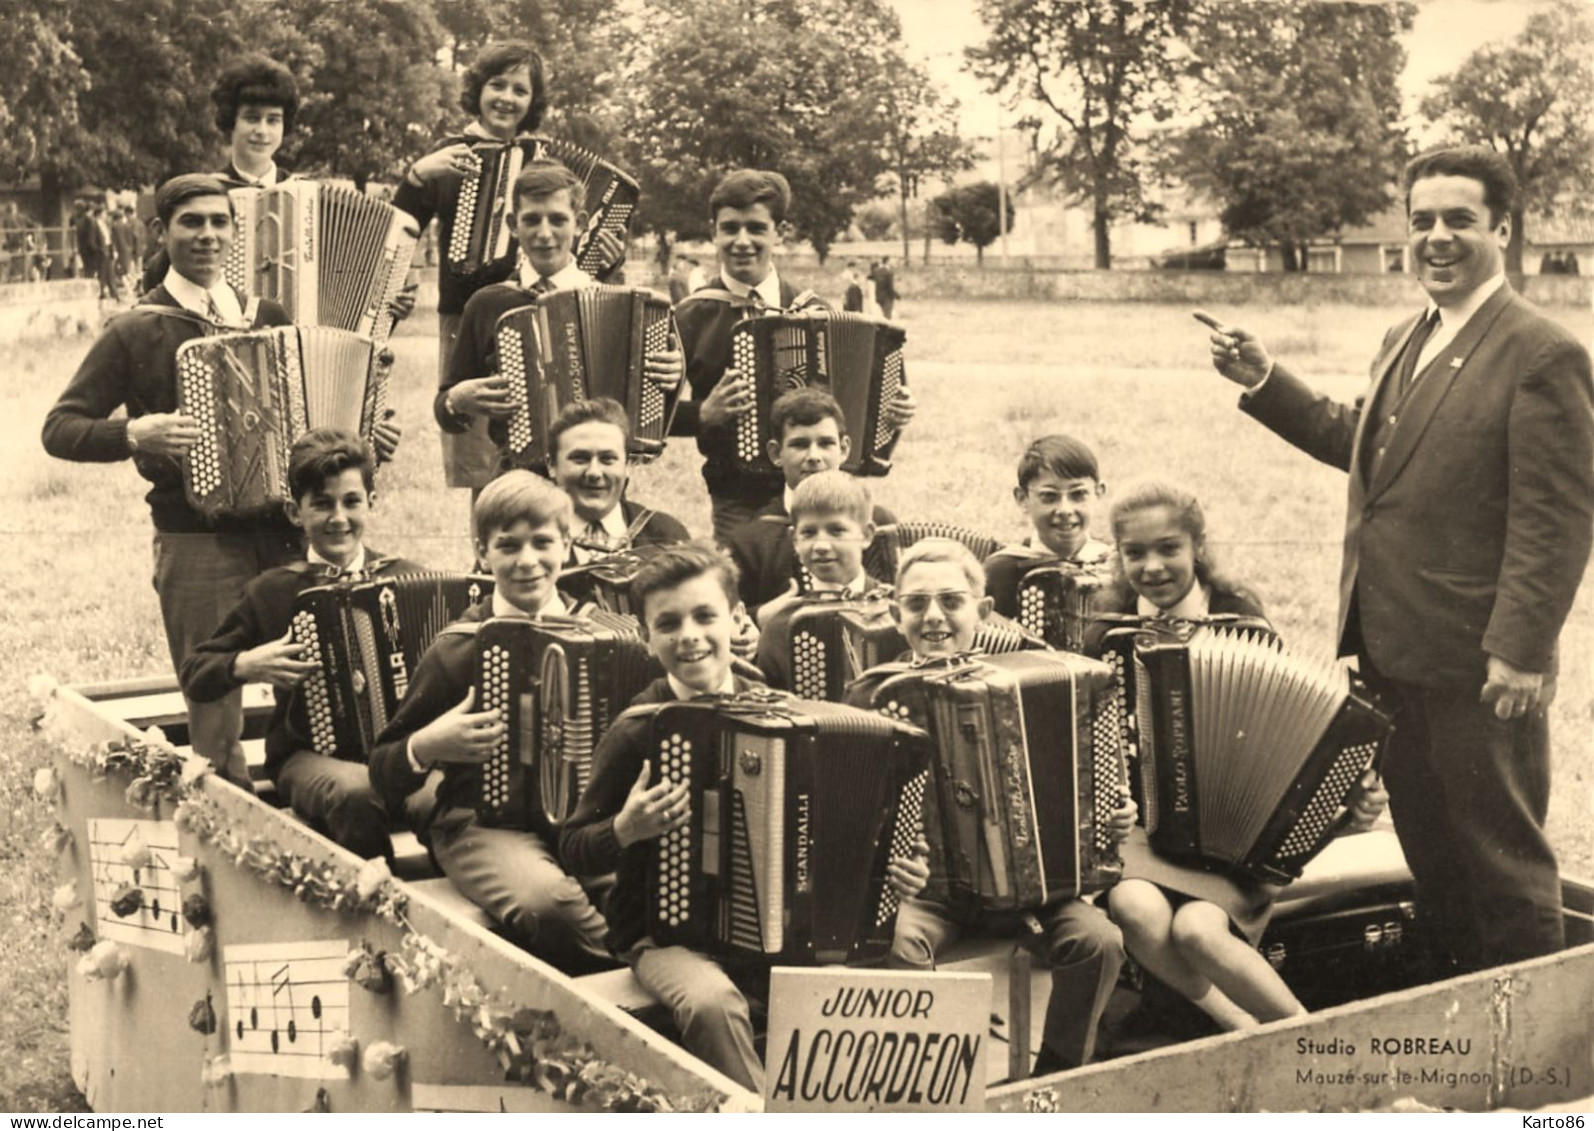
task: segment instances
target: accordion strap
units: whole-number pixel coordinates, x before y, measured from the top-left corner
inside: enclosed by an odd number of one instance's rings
[[[628,548],[634,544],[635,539],[651,520],[657,512],[643,505],[639,511],[636,517],[629,525],[622,536],[624,541],[624,546]]]

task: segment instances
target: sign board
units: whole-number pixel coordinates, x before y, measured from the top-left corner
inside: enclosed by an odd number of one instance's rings
[[[992,990],[990,974],[928,973],[832,967],[815,969],[779,968],[772,970],[765,1081],[767,1111],[837,1111],[946,1112],[983,1110]]]

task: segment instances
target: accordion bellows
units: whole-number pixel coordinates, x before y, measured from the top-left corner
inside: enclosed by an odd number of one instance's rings
[[[304,658],[320,665],[300,686],[299,699],[312,748],[319,754],[363,761],[406,692],[409,676],[439,631],[491,592],[492,578],[436,572],[421,572],[402,576],[311,587],[296,595],[290,627],[293,640],[306,646]]]
[[[481,793],[477,807],[479,820],[491,825],[519,825],[528,820],[558,827],[572,812],[589,779],[594,748],[608,726],[661,671],[648,653],[635,619],[598,610],[582,618],[492,618],[482,623],[476,635],[477,663],[474,682],[478,710],[502,710],[509,732],[481,768]]]
[[[1025,651],[993,656],[962,657],[910,671],[882,682],[874,694],[875,707],[900,717],[923,718],[935,744],[935,810],[933,816],[953,901],[991,911],[1025,910],[1106,887],[1118,879],[1122,863],[1110,831],[1110,816],[1127,794],[1127,778],[1117,733],[1097,708],[1110,689],[1111,672],[1103,663],[1065,652]]]
[[[1186,642],[1163,642],[1145,635],[1135,645],[1141,775],[1146,825],[1151,845],[1160,854],[1283,884],[1293,879],[1336,831],[1336,823],[1363,772],[1372,765],[1390,731],[1390,721],[1341,664],[1295,657],[1278,646],[1231,628],[1197,633]]]
[[[669,303],[652,291],[619,287],[591,286],[546,293],[534,305],[510,311],[500,317],[493,332],[499,373],[507,380],[514,410],[507,422],[509,454],[517,466],[544,467],[549,459],[549,431],[560,410],[572,403],[604,396],[624,406],[630,423],[629,459],[636,461],[651,459],[663,451],[675,400],[644,375],[647,354],[670,350],[675,331]]]
[[[981,563],[999,548],[1000,542],[995,538],[959,525],[937,522],[897,522],[880,526],[864,552],[863,565],[869,576],[885,579],[895,579],[902,554],[920,540],[930,538],[950,539],[966,546]]]
[[[243,292],[278,301],[296,324],[334,326],[384,341],[391,325],[391,305],[404,285],[420,233],[412,216],[353,188],[292,179],[269,188],[232,190],[237,231],[224,263],[225,277]]]
[[[887,954],[900,900],[885,878],[889,859],[913,853],[928,779],[928,741],[922,731],[868,711],[765,693],[661,705],[651,717],[650,752],[662,778],[689,783],[691,817],[685,826],[651,842],[647,881],[649,935],[663,945],[686,945],[712,955],[759,963],[807,965],[875,960]]]
[[[353,432],[368,444],[384,411],[389,364],[369,338],[329,326],[289,326],[202,337],[185,342],[177,351],[177,410],[196,418],[200,435],[183,460],[185,490],[189,503],[206,516],[250,513],[288,501],[287,469],[290,449],[298,437],[311,428],[334,427]]]
[[[852,448],[841,468],[855,475],[886,475],[899,433],[885,423],[884,410],[906,383],[903,353],[905,334],[901,328],[857,314],[818,311],[745,318],[732,332],[732,364],[752,383],[756,405],[737,419],[733,459],[739,470],[767,474],[771,408],[784,392],[809,385],[827,390],[841,406]]]
[[[640,196],[639,186],[631,176],[588,149],[560,139],[523,138],[512,142],[473,141],[472,149],[480,168],[460,182],[455,203],[453,227],[445,259],[451,274],[467,277],[478,275],[493,263],[512,257],[515,252],[514,238],[505,220],[513,213],[513,184],[527,162],[545,157],[556,159],[572,171],[583,182],[585,203],[577,201],[577,210],[588,212],[587,228],[576,237],[575,263],[590,275],[606,267],[595,237],[605,230],[623,239]]]

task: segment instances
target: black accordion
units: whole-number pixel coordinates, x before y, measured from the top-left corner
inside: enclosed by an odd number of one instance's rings
[[[1165,643],[1144,635],[1135,645],[1141,778],[1147,831],[1152,848],[1162,855],[1272,883],[1289,883],[1338,830],[1338,822],[1363,774],[1377,760],[1392,724],[1349,670],[1333,661],[1308,661],[1239,631],[1221,628],[1195,634],[1187,642]]]
[[[633,616],[640,621],[642,610],[632,600],[631,585],[640,569],[667,547],[661,544],[648,544],[616,550],[586,564],[563,570],[559,577],[559,590],[580,601],[591,603],[608,612]]]
[[[298,693],[312,747],[317,753],[363,761],[407,690],[409,675],[442,627],[491,594],[492,578],[468,575],[420,572],[409,575],[331,584],[304,589],[296,597],[289,629],[295,642],[305,645],[304,658],[320,665],[320,670],[307,676]]]
[[[789,614],[789,655],[792,692],[801,699],[840,702],[848,685],[869,669],[896,660],[908,647],[889,611],[889,593],[884,591],[858,599],[841,598],[837,593],[819,591],[800,598]]]
[[[242,292],[278,301],[296,324],[332,326],[367,336],[378,342],[385,340],[392,324],[391,304],[403,288],[420,233],[413,218],[401,210],[352,188],[292,179],[269,188],[233,190],[236,233],[224,264],[224,273]]]
[[[500,317],[493,332],[498,372],[507,380],[515,409],[507,422],[509,454],[517,466],[544,467],[549,463],[549,431],[558,412],[571,403],[603,397],[613,398],[625,408],[630,425],[629,460],[646,461],[662,453],[676,399],[644,375],[647,354],[669,350],[676,333],[669,301],[649,290],[595,285],[546,293],[534,305],[510,311]]]
[[[900,430],[887,426],[884,413],[906,382],[903,355],[905,332],[899,327],[856,314],[822,311],[790,312],[742,319],[732,331],[732,363],[752,385],[755,407],[737,418],[733,460],[740,471],[767,475],[769,469],[770,415],[773,404],[784,392],[811,385],[828,391],[841,406],[852,448],[841,468],[855,475],[887,475]]]
[[[863,564],[868,575],[894,581],[902,554],[915,543],[925,538],[942,538],[954,540],[968,548],[978,561],[982,562],[999,548],[1000,544],[995,538],[958,525],[935,522],[898,522],[880,526],[864,553]]]
[[[1128,794],[1127,774],[1116,735],[1105,729],[1098,707],[1108,691],[1112,673],[1102,664],[1077,655],[1048,651],[1027,651],[991,656],[964,656],[907,670],[878,684],[872,705],[884,714],[905,719],[924,719],[935,746],[934,813],[927,819],[946,871],[945,883],[954,906],[989,911],[1027,910],[1110,886],[1121,876],[1122,861],[1109,823]]]
[[[200,435],[183,460],[185,493],[192,506],[208,516],[251,513],[288,501],[287,466],[291,445],[310,428],[335,427],[350,431],[369,444],[384,412],[391,355],[376,349],[370,339],[333,327],[289,326],[199,337],[182,344],[177,350],[177,411],[196,418]]]
[[[517,249],[506,219],[514,214],[513,184],[527,162],[541,158],[555,158],[577,175],[584,185],[584,200],[575,200],[576,210],[588,212],[587,226],[576,239],[575,262],[584,271],[595,276],[611,265],[601,261],[596,235],[607,230],[623,240],[641,193],[637,182],[625,172],[586,148],[559,139],[527,138],[508,143],[485,141],[471,143],[479,168],[460,182],[455,200],[453,227],[444,260],[450,273],[465,277],[478,276],[493,264],[513,257]]]
[[[495,617],[484,621],[476,632],[476,709],[501,710],[508,725],[508,735],[482,766],[478,816],[485,824],[521,827],[543,821],[556,828],[570,815],[589,779],[594,748],[608,726],[662,670],[648,653],[634,619],[597,610],[583,618],[541,618]]]
[[[690,817],[686,825],[651,842],[652,857],[646,872],[649,935],[662,945],[685,945],[714,956],[754,963],[801,965],[865,962],[883,958],[890,948],[899,898],[885,876],[890,858],[911,855],[920,832],[930,750],[923,732],[872,712],[763,693],[661,705],[651,717],[650,754],[661,778],[689,783]]]
[[[1045,640],[1049,645],[1062,651],[1084,652],[1086,634],[1112,584],[1112,569],[1109,562],[1078,564],[1059,561],[1035,566],[1022,576],[1017,587],[1018,621],[1024,628]]]

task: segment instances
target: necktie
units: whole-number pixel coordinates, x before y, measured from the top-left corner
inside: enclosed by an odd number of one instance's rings
[[[1414,382],[1418,371],[1418,360],[1427,341],[1437,327],[1438,319],[1437,310],[1431,315],[1426,315],[1414,331],[1401,360],[1400,382],[1398,388],[1399,395],[1403,397]]]
[[[753,290],[749,292],[749,303],[754,314],[762,314],[768,309],[768,305],[757,290]]]
[[[214,296],[207,293],[207,317],[214,323],[219,326],[226,326],[227,324],[218,306],[215,301]]]
[[[610,538],[601,523],[589,522],[582,539],[583,543],[590,549],[598,551],[607,551],[610,547]]]
[[[533,285],[531,289],[533,294],[542,295],[550,292],[556,289],[555,285],[547,276],[539,276],[537,280]]]

